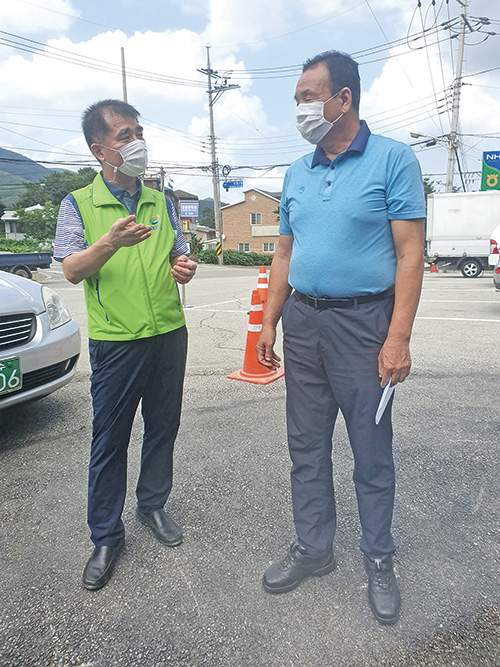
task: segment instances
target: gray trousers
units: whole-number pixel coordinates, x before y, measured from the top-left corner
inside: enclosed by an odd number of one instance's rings
[[[293,293],[284,305],[282,314],[284,349],[288,443],[292,463],[291,480],[294,520],[298,539],[310,554],[319,554],[332,548],[336,527],[336,512],[332,465],[332,439],[334,426],[339,408],[345,419],[354,459],[354,481],[362,530],[360,550],[374,557],[381,557],[394,551],[391,529],[395,487],[394,467],[392,449],[391,401],[377,426],[374,418],[382,392],[378,370],[378,355],[386,337],[392,314],[394,297],[347,307],[318,310],[302,302]]]

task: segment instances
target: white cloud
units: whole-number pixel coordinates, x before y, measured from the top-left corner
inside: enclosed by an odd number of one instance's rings
[[[284,0],[254,0],[250,2],[237,2],[233,0],[210,0],[210,22],[203,35],[204,39],[210,42],[216,48],[227,47],[234,48],[241,44],[247,44],[280,34],[289,24],[289,20],[294,16],[290,1]]]
[[[383,133],[389,133],[396,138],[407,140],[410,129],[425,131],[432,134],[442,134],[441,124],[445,122],[445,116],[438,117],[436,107],[444,105],[444,89],[452,79],[452,74],[447,65],[443,63],[444,83],[442,76],[437,52],[430,51],[428,62],[424,49],[411,53],[406,46],[391,50],[392,57],[384,66],[380,76],[375,79],[367,92],[362,93],[362,116],[368,118],[373,126],[381,128]]]
[[[351,0],[348,4],[343,0],[331,0],[328,3],[323,0],[298,0],[298,6],[305,15],[311,19],[320,20],[332,20],[332,26],[336,26],[333,22],[335,18],[340,18],[344,21],[350,22],[354,21],[365,20],[375,25],[374,19],[367,3],[363,0]],[[383,23],[382,17],[384,12],[389,11],[392,13],[391,21],[399,20],[408,13],[408,8],[399,0],[371,0],[370,6],[380,22]]]
[[[71,25],[74,17],[78,17],[80,13],[74,8],[71,0],[36,0],[32,2],[21,0],[15,2],[4,0],[0,5],[0,23],[2,30],[12,32],[22,31],[23,35],[30,34],[30,35],[43,33],[49,31],[63,32]]]

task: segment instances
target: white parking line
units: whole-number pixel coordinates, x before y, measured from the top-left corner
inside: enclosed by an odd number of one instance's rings
[[[450,321],[473,322],[500,323],[500,319],[483,319],[463,318],[443,317],[421,316],[417,316],[416,319],[421,320],[433,320]]]
[[[211,309],[199,307],[193,307],[186,310],[185,309],[185,313],[194,312],[197,308],[201,312],[205,312],[222,313],[226,314],[230,313],[243,314],[248,315],[248,310],[241,310],[235,311],[237,310],[215,309]]]
[[[480,292],[487,292],[491,294],[494,290],[493,286],[492,288],[477,288],[457,287],[453,287],[453,291]],[[446,291],[450,291],[447,287],[439,288],[427,288],[424,284],[422,292],[433,292],[437,291],[439,292]]]
[[[198,306],[196,306],[192,307],[196,309],[203,308],[208,308],[214,306],[223,305],[229,303],[233,303],[242,301],[238,299],[233,299],[231,300],[209,304]]]

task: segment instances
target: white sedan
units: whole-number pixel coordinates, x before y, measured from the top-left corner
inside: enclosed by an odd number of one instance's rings
[[[51,289],[32,281],[0,270],[0,410],[24,402],[44,397],[68,383],[74,375],[80,352],[80,333],[78,324],[72,319],[61,297]]]

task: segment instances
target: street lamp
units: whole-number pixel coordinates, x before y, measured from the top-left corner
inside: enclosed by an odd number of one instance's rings
[[[439,141],[443,141],[447,142],[450,136],[446,135],[441,135],[437,137],[418,132],[410,132],[410,136],[413,138],[423,138],[426,140],[415,144],[410,145],[415,145],[424,144],[427,146],[432,146],[436,145]]]
[[[430,147],[435,146],[437,142],[437,138],[429,138],[422,141],[421,141],[410,144],[412,146],[423,145],[426,147]],[[412,133],[412,137],[416,138],[419,136],[424,136],[417,133]]]

